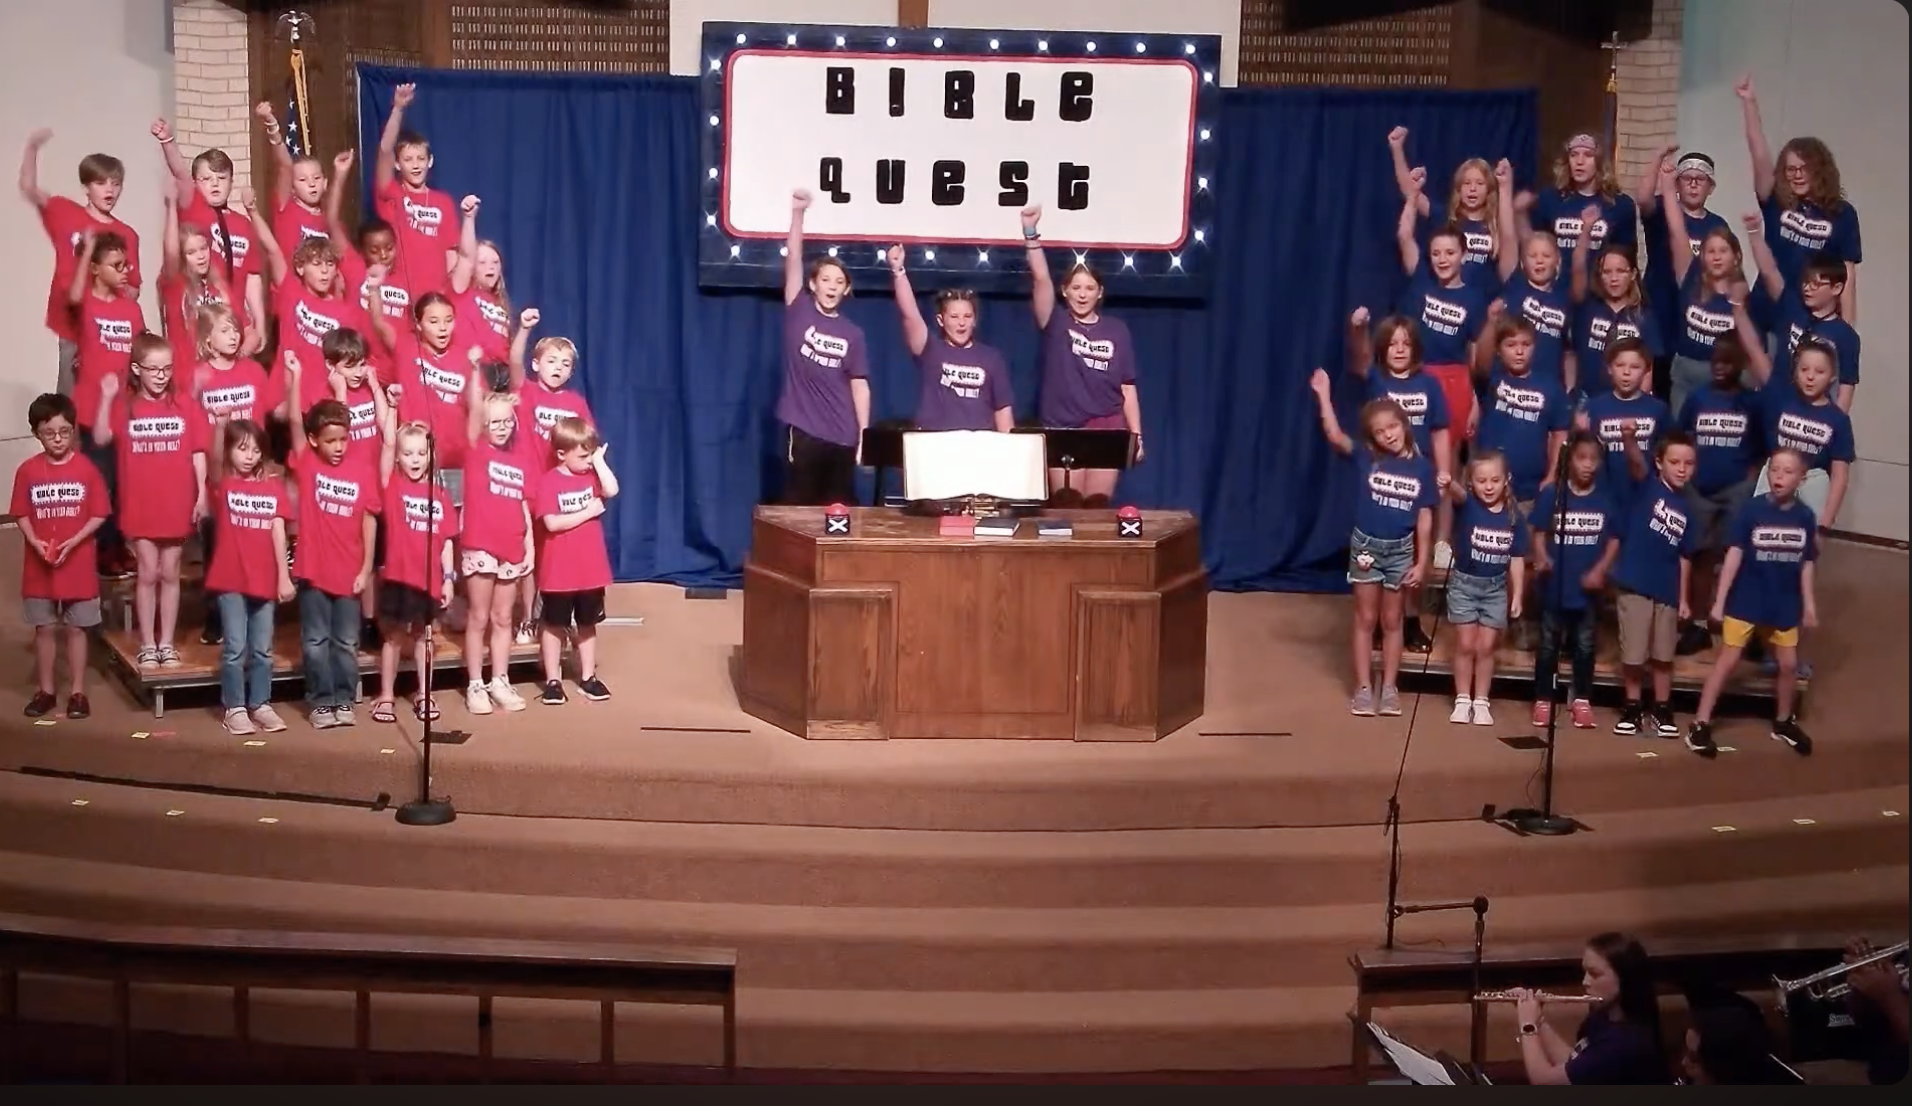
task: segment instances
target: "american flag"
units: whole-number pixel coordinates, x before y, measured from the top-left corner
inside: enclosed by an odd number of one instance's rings
[[[296,159],[306,156],[307,137],[302,128],[295,78],[288,77],[282,124],[283,139],[292,157]]]

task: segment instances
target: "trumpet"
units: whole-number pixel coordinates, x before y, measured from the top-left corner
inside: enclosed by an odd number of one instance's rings
[[[1531,992],[1531,998],[1542,1004],[1595,1004],[1600,1001],[1597,997],[1585,994],[1575,995],[1566,995],[1541,992]],[[1502,1002],[1518,1002],[1519,998],[1514,991],[1481,991],[1473,996],[1473,1001],[1477,1003]]]
[[[1874,952],[1858,960],[1839,964],[1800,979],[1784,980],[1775,976],[1773,982],[1779,998],[1779,1007],[1784,1013],[1789,997],[1798,992],[1815,1001],[1828,1001],[1842,998],[1850,993],[1851,988],[1845,977],[1855,969],[1906,957],[1908,943],[1903,941],[1894,946]],[[1902,987],[1907,983],[1908,965],[1902,962],[1897,967]]]

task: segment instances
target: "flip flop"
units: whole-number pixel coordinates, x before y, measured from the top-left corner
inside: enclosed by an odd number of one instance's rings
[[[414,700],[413,704],[414,714],[419,721],[437,721],[441,714],[435,702],[428,698],[422,697]]]
[[[374,722],[389,724],[396,722],[395,702],[389,700],[380,700],[374,703],[371,713],[371,717]]]

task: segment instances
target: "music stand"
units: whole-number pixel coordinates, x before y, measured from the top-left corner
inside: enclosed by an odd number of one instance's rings
[[[1374,1046],[1382,1053],[1402,1076],[1415,1085],[1473,1085],[1478,1081],[1468,1068],[1444,1053],[1429,1056],[1400,1040],[1373,1022],[1361,1023]]]
[[[1046,460],[1048,468],[1065,470],[1065,488],[1068,471],[1095,469],[1126,470],[1133,465],[1133,436],[1128,430],[1030,427],[1018,428],[1017,432],[1046,434]]]

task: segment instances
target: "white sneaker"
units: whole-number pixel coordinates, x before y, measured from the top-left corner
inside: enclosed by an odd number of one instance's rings
[[[261,732],[271,733],[284,731],[288,727],[271,705],[267,704],[254,709],[252,713],[252,720]]]
[[[518,646],[524,646],[536,644],[538,640],[537,633],[537,624],[531,620],[524,620],[517,625],[513,643]]]
[[[1433,564],[1436,569],[1445,571],[1451,567],[1452,561],[1452,550],[1450,544],[1445,541],[1439,541],[1436,546],[1434,553]]]
[[[469,713],[476,715],[487,715],[493,712],[492,698],[487,691],[487,685],[481,681],[471,681],[468,686],[466,694],[466,702]]]
[[[1490,726],[1494,724],[1489,700],[1484,698],[1472,699],[1472,724],[1476,726]]]
[[[1472,720],[1475,701],[1466,696],[1458,696],[1455,700],[1453,710],[1448,721],[1455,724],[1467,724]]]
[[[248,736],[257,732],[252,720],[243,708],[233,708],[225,711],[223,721],[223,726],[228,733],[238,736]]]
[[[486,687],[490,698],[500,707],[508,712],[522,711],[527,707],[524,699],[516,692],[504,677],[495,677]]]

